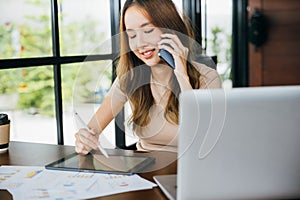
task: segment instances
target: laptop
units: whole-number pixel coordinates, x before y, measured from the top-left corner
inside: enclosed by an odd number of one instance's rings
[[[300,192],[300,86],[275,86],[269,87],[236,88],[229,90],[218,89],[208,90],[194,90],[183,92],[180,97],[180,114],[178,160],[178,175],[155,176],[154,179],[169,199],[276,199],[299,198]]]

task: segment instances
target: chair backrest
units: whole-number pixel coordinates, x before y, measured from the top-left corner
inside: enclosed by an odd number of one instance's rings
[[[201,55],[197,55],[195,60],[196,62],[204,64],[211,68],[216,69],[217,65],[217,56],[213,55],[215,56],[210,56],[203,54],[199,54]]]

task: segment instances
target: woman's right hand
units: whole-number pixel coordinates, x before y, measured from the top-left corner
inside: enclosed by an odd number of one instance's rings
[[[92,130],[90,131],[86,129],[80,129],[75,135],[76,140],[75,141],[75,149],[76,153],[83,155],[85,155],[89,153],[92,149],[97,150],[99,142],[98,143],[99,134],[96,134],[95,131]]]

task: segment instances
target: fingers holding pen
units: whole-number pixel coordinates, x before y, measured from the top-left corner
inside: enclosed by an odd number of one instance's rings
[[[98,149],[98,139],[99,135],[94,132],[93,130],[89,131],[86,129],[81,129],[75,134],[76,142],[76,148],[78,145],[78,150],[86,151],[90,151],[92,149]]]
[[[93,130],[81,129],[79,131],[80,140],[84,142],[86,144],[93,149],[97,149],[98,147],[98,136]]]
[[[87,149],[80,141],[76,140],[75,143],[75,152],[82,155],[85,155],[89,153],[91,149]]]

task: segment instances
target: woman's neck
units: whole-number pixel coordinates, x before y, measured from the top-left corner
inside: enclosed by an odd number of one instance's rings
[[[172,69],[169,67],[165,65],[159,64],[160,65],[152,66],[151,69],[152,77],[152,81],[157,82],[163,85],[167,86],[169,83],[170,79],[172,75]]]

